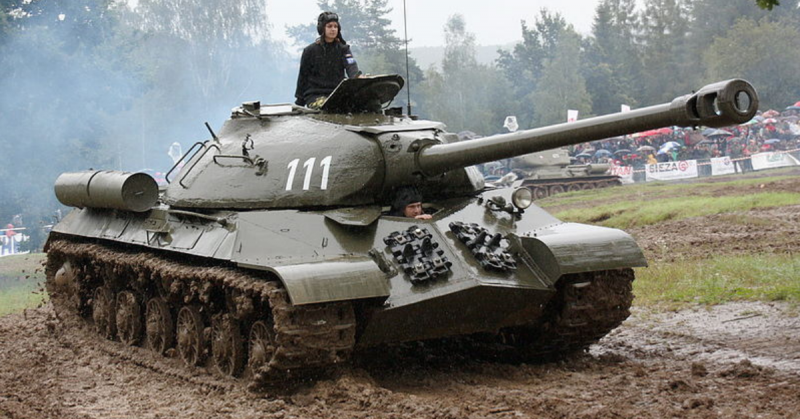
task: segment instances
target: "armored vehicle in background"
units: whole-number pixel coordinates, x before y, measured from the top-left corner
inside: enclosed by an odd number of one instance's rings
[[[716,83],[662,105],[570,123],[459,142],[438,123],[403,116],[399,109],[383,109],[404,84],[399,75],[345,80],[318,111],[291,105],[261,106],[257,101],[237,107],[217,135],[190,148],[178,173],[168,173],[169,184],[161,191],[149,175],[107,171],[66,172],[56,180],[55,193],[62,203],[76,208],[54,227],[46,245],[47,289],[58,315],[91,325],[101,336],[128,345],[142,345],[160,354],[174,353],[190,367],[207,367],[229,376],[245,375],[260,385],[346,361],[356,350],[382,344],[476,334],[494,336],[528,354],[559,353],[583,349],[619,325],[629,314],[634,267],[647,266],[642,251],[629,235],[620,230],[560,221],[532,204],[530,189],[490,189],[472,165],[668,125],[721,127],[750,120],[757,108],[757,93],[742,79]],[[400,187],[418,187],[432,220],[409,219],[389,214],[389,206]]]
[[[607,174],[610,168],[610,164],[572,164],[567,148],[557,148],[557,149],[520,156],[511,159],[510,168],[518,177],[514,185],[526,187],[531,190],[535,199],[540,199],[558,193],[622,185],[619,176]]]

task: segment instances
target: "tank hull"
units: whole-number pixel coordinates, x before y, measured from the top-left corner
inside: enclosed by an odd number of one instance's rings
[[[290,361],[271,360],[251,374],[270,378],[289,370],[327,365],[346,359],[353,350],[382,344],[541,327],[559,292],[559,282],[581,275],[620,271],[645,264],[641,251],[628,235],[618,230],[561,222],[534,206],[520,216],[488,209],[485,203],[495,197],[510,198],[510,190],[500,189],[473,196],[440,202],[427,209],[435,212],[433,220],[415,220],[366,211],[352,211],[355,219],[343,220],[342,211],[254,211],[193,214],[161,207],[147,213],[87,208],[74,210],[55,227],[49,241],[48,286],[56,304],[83,317],[112,338],[124,340],[95,315],[98,288],[115,300],[133,294],[139,313],[146,313],[153,300],[163,301],[177,323],[184,307],[196,307],[204,327],[214,327],[220,316],[231,316],[240,336],[248,336],[259,319],[277,324],[283,315],[276,311],[269,295],[284,306],[281,310],[299,310],[311,326],[319,322],[336,325],[335,330],[321,332],[337,349],[298,351]],[[420,280],[403,260],[393,236],[422,231],[434,254],[447,263],[447,270]],[[502,250],[514,261],[514,269],[494,269],[482,263],[452,226],[476,223],[502,239]],[[67,263],[78,273],[67,287],[56,279]],[[586,346],[608,331],[585,334],[578,346]],[[147,321],[142,320],[141,338],[135,344],[147,345]],[[253,353],[243,337],[242,353]],[[208,358],[213,359],[210,341],[205,343]]]

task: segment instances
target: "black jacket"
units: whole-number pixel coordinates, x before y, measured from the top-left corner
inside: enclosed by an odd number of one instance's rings
[[[360,74],[357,64],[350,50],[350,46],[337,40],[332,43],[327,43],[319,39],[303,50],[295,95],[297,104],[302,106],[312,102],[316,97],[329,95],[344,78],[345,71],[350,79]]]

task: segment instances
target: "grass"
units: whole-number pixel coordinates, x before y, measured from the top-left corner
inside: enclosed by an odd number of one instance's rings
[[[45,258],[44,254],[31,254],[25,255],[6,256],[0,259],[0,316],[21,311],[27,308],[35,307],[46,299],[46,294],[40,290],[44,283],[45,277],[41,269],[41,261]]]
[[[743,257],[721,256],[702,261],[679,261],[655,265],[648,268],[637,269],[637,278],[634,282],[635,303],[639,305],[652,306],[665,306],[669,308],[679,308],[688,304],[714,305],[734,301],[785,301],[797,305],[800,301],[800,259],[795,255],[776,255],[756,255]]]
[[[597,224],[609,227],[625,229],[638,226],[651,225],[670,220],[681,219],[699,216],[745,211],[756,208],[774,207],[800,204],[800,194],[788,192],[766,192],[756,194],[724,196],[718,197],[685,196],[639,201],[622,201],[589,208],[577,208],[557,212],[555,216],[566,221]]]

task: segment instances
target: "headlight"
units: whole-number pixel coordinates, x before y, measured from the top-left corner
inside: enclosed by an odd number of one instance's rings
[[[533,196],[531,190],[525,187],[522,187],[515,190],[512,195],[512,202],[518,209],[522,210],[527,209],[531,205],[533,200]]]

